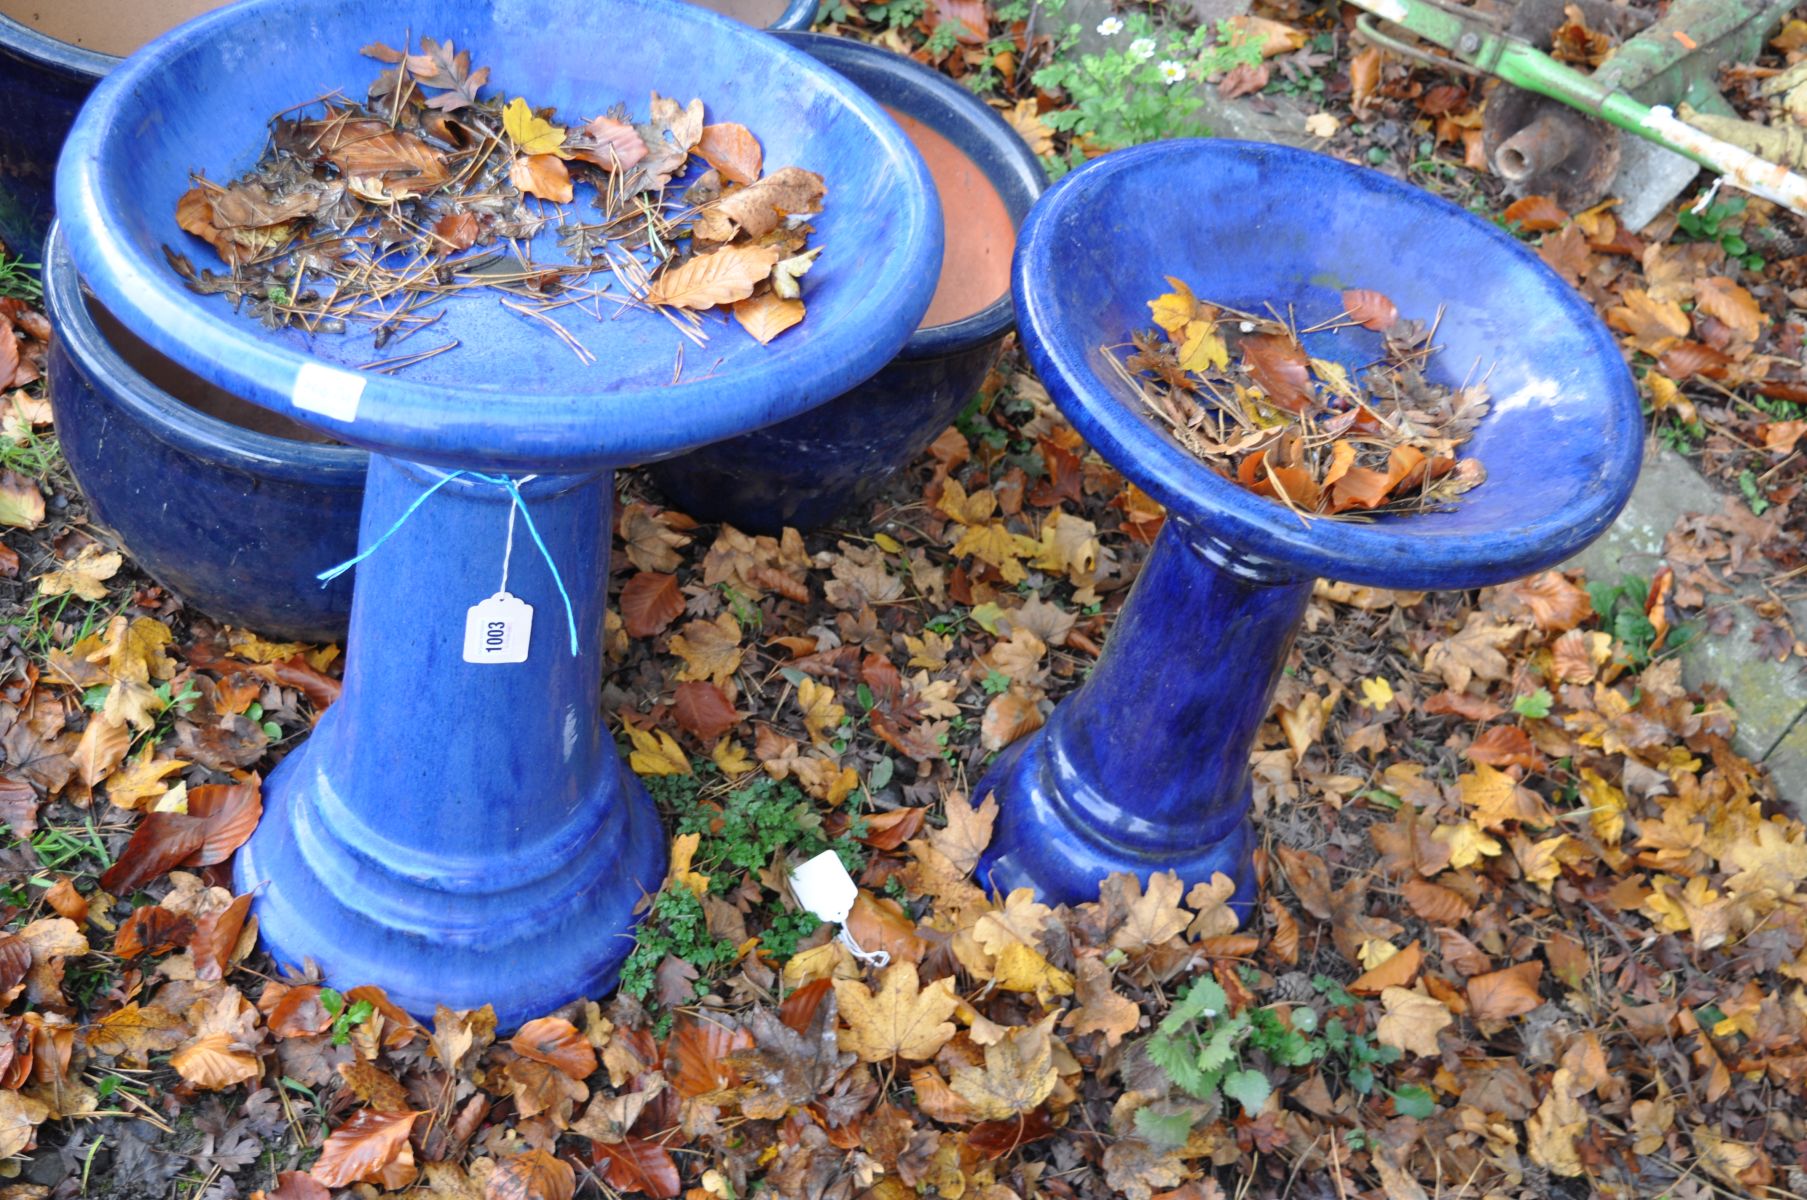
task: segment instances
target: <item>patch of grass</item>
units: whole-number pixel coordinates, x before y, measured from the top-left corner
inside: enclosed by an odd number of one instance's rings
[[[42,299],[41,264],[25,262],[22,258],[0,252],[0,297],[13,298],[35,303]]]

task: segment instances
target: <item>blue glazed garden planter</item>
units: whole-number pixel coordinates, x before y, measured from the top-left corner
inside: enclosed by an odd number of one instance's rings
[[[754,532],[778,533],[784,526],[811,529],[873,499],[892,475],[924,450],[968,402],[994,366],[1015,318],[1008,292],[981,309],[959,319],[918,329],[891,363],[865,382],[802,416],[652,465],[647,473],[673,506],[699,519],[724,521]],[[967,156],[996,189],[1012,227],[1018,227],[1046,186],[1045,169],[1023,141],[985,102],[938,72],[877,46],[818,34],[785,34],[783,39],[850,79],[875,100],[939,133]],[[959,262],[938,263],[937,273],[963,269]],[[959,219],[958,197],[943,197],[954,202],[949,221]]]
[[[351,605],[349,578],[322,588],[314,577],[322,562],[341,561],[355,552],[368,455],[361,449],[302,440],[273,426],[281,419],[248,405],[234,413],[231,403],[121,329],[104,327],[91,312],[60,232],[53,228],[45,247],[44,302],[55,332],[48,367],[48,388],[64,457],[101,523],[114,529],[139,565],[193,607],[221,621],[277,637],[329,642],[343,636]]]
[[[50,220],[55,165],[65,135],[77,112],[98,79],[117,61],[111,57],[59,41],[0,13],[0,109],[9,115],[0,125],[0,239],[11,252],[37,261]]]
[[[14,253],[36,260],[52,215],[53,180],[58,155],[75,115],[97,83],[121,61],[118,56],[61,40],[0,12],[0,111],[8,115],[0,125],[0,240]],[[716,0],[703,6],[779,30],[805,30],[812,24],[818,0]],[[68,0],[9,0],[20,9],[47,10]],[[156,7],[160,0],[136,0],[142,9]],[[160,25],[159,32],[188,14],[183,13]]]
[[[72,128],[58,174],[58,212],[79,272],[101,302],[157,350],[234,394],[371,451],[341,698],[265,784],[265,818],[234,864],[236,885],[255,894],[262,937],[279,962],[313,957],[337,986],[374,982],[413,1012],[492,1003],[504,1026],[612,985],[631,946],[635,907],[662,883],[666,843],[649,797],[621,760],[599,716],[612,471],[790,418],[873,374],[908,339],[929,301],[942,236],[925,166],[894,123],[842,76],[740,23],[668,0],[250,0],[177,29],[125,62],[99,86]],[[270,113],[370,74],[358,47],[408,28],[469,47],[498,81],[531,80],[536,100],[566,111],[645,105],[648,93],[704,97],[714,120],[739,120],[757,133],[769,164],[794,164],[824,175],[829,195],[812,241],[823,253],[808,278],[809,320],[763,348],[730,323],[712,328],[709,366],[672,378],[678,339],[665,318],[645,310],[566,326],[597,360],[591,364],[489,299],[456,297],[434,328],[458,347],[391,377],[355,369],[371,352],[366,335],[316,337],[266,328],[186,289],[164,261],[162,245],[187,245],[198,266],[220,266],[176,229],[173,210],[193,168],[230,178],[259,153]],[[522,662],[467,661],[466,619],[502,589],[533,609]],[[533,245],[541,261],[563,261],[551,227]],[[633,47],[633,54],[597,54],[601,44]]]
[[[974,791],[997,794],[1001,813],[980,875],[999,889],[1032,886],[1053,903],[1092,899],[1106,873],[1176,871],[1189,883],[1223,872],[1236,881],[1239,904],[1253,900],[1249,752],[1316,577],[1408,589],[1468,588],[1508,581],[1565,560],[1603,532],[1627,500],[1640,464],[1643,428],[1635,387],[1613,340],[1586,302],[1509,235],[1443,201],[1372,171],[1303,151],[1233,141],[1167,141],[1110,154],[1062,179],[1024,225],[1012,283],[1028,356],[1064,413],[1103,457],[1168,507],[1168,520],[1090,678],[1036,733],[1008,748]],[[1481,460],[1488,478],[1451,510],[1357,523],[1300,520],[1284,507],[1243,490],[1198,462],[1147,415],[1145,406],[1109,366],[1103,349],[1150,325],[1147,301],[1167,290],[1166,275],[1184,279],[1200,297],[1252,311],[1294,309],[1300,328],[1341,313],[1341,288],[1373,288],[1393,298],[1403,315],[1428,320],[1443,307],[1434,370],[1455,386],[1475,363],[1488,370],[1493,408],[1463,452]],[[1358,368],[1379,358],[1377,333],[1345,330],[1306,336],[1309,352]]]

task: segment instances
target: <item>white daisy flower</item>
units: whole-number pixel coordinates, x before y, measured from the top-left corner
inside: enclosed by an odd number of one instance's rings
[[[1186,67],[1182,64],[1173,60],[1163,60],[1159,65],[1159,69],[1163,82],[1170,85],[1183,81],[1186,77]]]
[[[1130,56],[1139,61],[1145,61],[1153,57],[1156,52],[1156,44],[1153,38],[1144,37],[1136,39],[1130,44],[1128,52]]]
[[[1103,19],[1096,28],[1097,33],[1107,37],[1116,35],[1124,29],[1124,22],[1116,16],[1110,16]]]

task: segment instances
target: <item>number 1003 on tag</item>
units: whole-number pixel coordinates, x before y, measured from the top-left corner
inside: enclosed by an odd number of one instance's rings
[[[465,629],[463,657],[464,662],[478,664],[504,664],[525,662],[528,656],[533,614],[532,606],[506,592],[499,592],[468,609]]]

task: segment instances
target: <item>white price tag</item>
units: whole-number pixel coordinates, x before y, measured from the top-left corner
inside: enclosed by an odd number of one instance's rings
[[[527,660],[532,626],[533,610],[527,603],[505,591],[500,591],[467,610],[463,656],[466,663],[519,663]]]
[[[348,423],[355,421],[366,381],[362,376],[309,361],[302,365],[291,390],[291,401],[295,407]]]
[[[791,890],[797,902],[824,922],[840,924],[846,920],[858,895],[858,887],[835,852],[831,850],[823,852],[794,869],[790,876]]]

